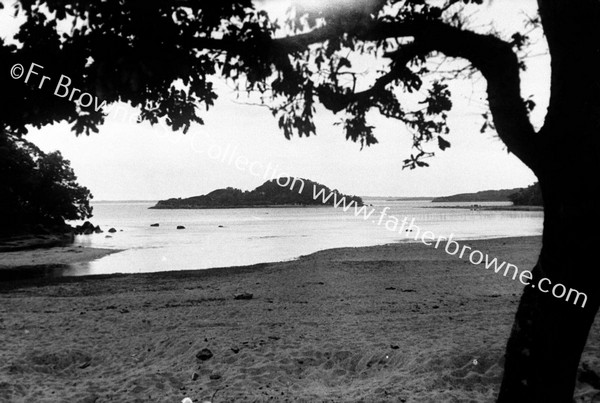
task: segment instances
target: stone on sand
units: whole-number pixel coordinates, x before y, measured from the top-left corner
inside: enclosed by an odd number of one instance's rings
[[[205,348],[201,350],[196,354],[196,358],[202,361],[206,361],[213,357],[213,353],[207,348]]]

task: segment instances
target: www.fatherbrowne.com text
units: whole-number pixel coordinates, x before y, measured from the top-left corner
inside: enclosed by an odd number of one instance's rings
[[[387,230],[395,232],[401,235],[437,249],[443,247],[446,253],[461,259],[467,259],[472,265],[479,265],[483,264],[486,270],[492,270],[496,273],[500,273],[505,277],[520,281],[523,285],[538,289],[541,293],[549,293],[556,298],[584,307],[587,302],[587,295],[583,293],[559,283],[553,284],[551,280],[545,277],[533,282],[533,272],[526,270],[521,271],[516,265],[504,261],[500,263],[497,257],[491,258],[489,255],[467,245],[462,245],[454,239],[454,233],[447,237],[437,236],[431,231],[422,231],[415,223],[415,219],[404,216],[401,220],[395,216],[386,214],[390,207],[383,208],[379,214],[375,214],[376,210],[365,205],[359,206],[355,200],[348,202],[345,197],[334,191],[328,191],[324,188],[319,188],[313,183],[313,200],[319,200],[324,204],[332,203],[335,208],[339,208],[346,212],[350,211],[356,217],[371,221],[378,226],[384,225]],[[291,190],[297,190],[300,194],[304,189],[305,183],[301,178],[278,178],[276,181],[279,186],[287,187]]]

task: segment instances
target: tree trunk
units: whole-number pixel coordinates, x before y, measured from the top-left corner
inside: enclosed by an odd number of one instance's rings
[[[597,250],[600,246],[600,215],[596,198],[600,168],[600,81],[597,76],[600,69],[600,2],[596,0],[538,0],[543,25],[550,51],[552,67],[551,97],[544,127],[539,134],[539,155],[541,163],[537,172],[544,200],[544,226],[542,251],[534,271],[534,280],[524,290],[506,350],[505,372],[498,399],[502,403],[529,402],[572,402],[579,362],[590,329],[600,305],[600,271],[596,260]],[[552,286],[561,283],[568,289],[575,289],[588,295],[584,306],[552,296]],[[538,281],[547,277],[552,283],[542,285],[551,292],[540,293]],[[564,291],[560,287],[556,291],[559,295]]]
[[[579,361],[590,329],[600,305],[600,271],[595,260],[600,242],[600,215],[591,189],[595,187],[596,178],[590,177],[584,173],[600,172],[596,163],[589,159],[580,158],[585,161],[567,161],[575,165],[574,170],[553,162],[555,169],[549,171],[549,177],[540,176],[545,212],[542,252],[534,269],[534,279],[524,290],[506,350],[505,372],[498,400],[503,403],[528,402],[572,402]],[[566,300],[570,288],[587,294],[584,308],[582,296],[575,302],[575,292]],[[545,282],[542,286],[548,293],[540,292],[538,281],[547,277],[552,283]],[[565,285],[566,291],[559,285],[554,291],[559,296],[566,292],[562,298],[553,297],[553,288],[559,283]]]
[[[600,284],[596,268],[592,266],[593,258],[596,251],[589,246],[588,250],[573,245],[564,239],[568,232],[575,231],[571,226],[561,232],[553,229],[544,231],[544,243],[549,236],[562,238],[563,246],[558,249],[553,249],[545,245],[542,255],[534,270],[535,279],[548,278],[552,281],[552,285],[562,283],[568,289],[573,288],[587,294],[587,300],[584,308],[569,301],[552,297],[552,291],[546,294],[530,285],[526,287],[522,296],[506,351],[505,372],[498,401],[510,403],[523,402],[571,402],[574,390],[579,361],[587,339],[588,333],[598,310],[598,299],[595,295]],[[559,296],[564,290],[558,286],[556,291]],[[551,290],[552,286],[545,283],[544,288]],[[565,257],[572,262],[563,262]],[[531,284],[538,284],[534,279]]]

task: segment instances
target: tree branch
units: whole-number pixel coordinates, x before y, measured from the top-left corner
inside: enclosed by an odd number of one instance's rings
[[[408,62],[419,54],[438,51],[448,56],[466,59],[483,74],[488,84],[487,92],[490,108],[498,134],[509,150],[535,172],[539,168],[538,145],[538,137],[529,119],[528,112],[520,93],[519,61],[510,44],[495,36],[479,34],[454,27],[440,21],[419,20],[405,22],[388,22],[374,21],[368,26],[360,25],[352,31],[343,31],[338,25],[324,26],[305,33],[287,37],[273,39],[271,45],[273,57],[280,60],[282,55],[306,51],[311,44],[321,43],[344,34],[350,35],[361,41],[377,41],[394,38],[415,37],[415,47],[411,48],[412,52],[406,52],[406,56],[397,62],[389,72],[378,79],[372,88],[364,92],[354,94],[353,97],[366,96],[394,81]],[[202,38],[197,41],[200,46],[236,52],[244,50],[242,44]]]
[[[410,36],[414,37],[422,48],[441,52],[449,56],[467,59],[476,68],[481,71],[488,84],[487,88],[489,104],[497,131],[507,148],[535,172],[539,166],[539,162],[536,133],[529,119],[528,112],[520,93],[519,61],[509,44],[494,36],[477,34],[459,29],[437,21],[417,21],[402,23],[375,23],[368,31],[356,33],[357,39],[369,41]],[[313,41],[323,41],[332,35],[325,27],[299,36],[276,40],[281,47],[297,50],[306,47]],[[394,69],[376,82],[375,87],[385,86],[394,79]]]
[[[528,111],[520,93],[521,87],[519,61],[510,44],[494,36],[478,34],[462,30],[439,23],[431,23],[427,30],[416,33],[415,37],[448,56],[464,58],[480,71],[487,81],[488,102],[498,134],[509,150],[535,172],[540,168],[539,147],[538,137],[529,119]]]
[[[363,91],[358,92],[340,93],[331,93],[327,88],[317,87],[317,92],[322,91],[328,91],[327,95],[330,101],[327,106],[330,110],[336,113],[345,108],[352,103],[366,101],[371,97],[384,90],[387,85],[401,78],[407,69],[406,65],[417,56],[428,53],[427,49],[417,43],[412,43],[402,47],[388,56],[392,58],[392,63],[389,72],[379,77],[371,87]]]

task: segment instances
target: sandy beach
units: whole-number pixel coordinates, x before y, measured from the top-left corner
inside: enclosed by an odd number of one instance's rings
[[[271,401],[344,402],[493,402],[501,380],[504,350],[522,285],[423,244],[392,244],[378,247],[337,249],[320,252],[289,262],[199,271],[75,278],[0,285],[0,402],[180,402],[188,396],[193,402]],[[534,265],[541,241],[538,236],[464,242],[525,269]],[[599,391],[592,374],[600,373],[600,323],[595,322],[582,361],[582,382],[578,382],[576,402],[592,402]],[[252,299],[235,299],[235,294],[252,293]]]

